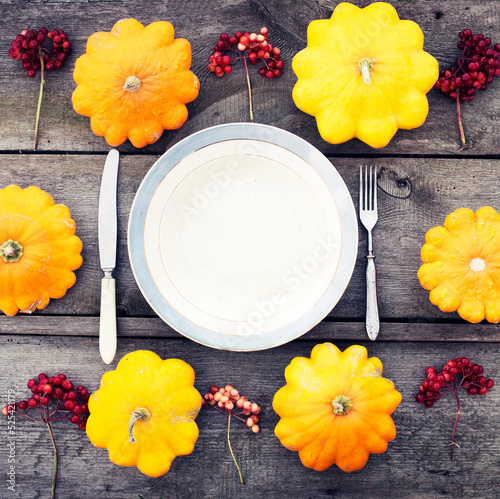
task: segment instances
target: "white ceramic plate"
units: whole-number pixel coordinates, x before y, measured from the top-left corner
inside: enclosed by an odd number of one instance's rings
[[[156,313],[174,329],[195,341],[211,347],[239,351],[259,350],[281,345],[307,332],[327,315],[340,299],[351,277],[356,258],[358,242],[357,218],[350,195],[341,177],[329,161],[309,143],[284,130],[260,124],[238,123],[213,127],[194,134],[175,145],[155,163],[144,179],[136,195],[130,215],[128,244],[132,269],[141,291]]]

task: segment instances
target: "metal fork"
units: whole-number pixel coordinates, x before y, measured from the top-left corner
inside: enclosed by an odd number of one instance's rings
[[[368,166],[364,167],[360,167],[359,208],[360,219],[368,233],[368,249],[366,275],[367,292],[366,309],[366,330],[370,339],[375,340],[378,335],[380,326],[379,319],[377,299],[375,257],[373,253],[372,231],[378,219],[377,204],[377,168],[370,166],[368,174]]]

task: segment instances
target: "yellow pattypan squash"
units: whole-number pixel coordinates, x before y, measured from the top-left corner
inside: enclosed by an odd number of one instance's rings
[[[180,359],[162,360],[158,355],[150,351],[135,351],[124,356],[118,364],[116,370],[104,373],[99,390],[92,394],[89,400],[89,416],[86,428],[89,439],[95,446],[108,449],[110,460],[117,465],[126,466],[137,466],[142,473],[152,477],[157,477],[167,473],[175,457],[179,455],[188,455],[193,451],[199,432],[195,420],[202,405],[202,397],[194,386],[195,374],[191,366]]]
[[[199,80],[190,70],[191,60],[191,47],[186,39],[174,39],[174,28],[170,23],[163,21],[155,22],[145,27],[136,19],[125,19],[116,23],[110,32],[98,32],[91,35],[87,43],[87,51],[75,62],[74,79],[78,86],[73,94],[73,105],[76,112],[91,118],[91,128],[96,135],[104,136],[109,145],[118,146],[128,138],[134,146],[140,148],[158,141],[164,129],[179,129],[189,116],[185,104],[191,102],[198,96]]]
[[[391,415],[401,401],[401,394],[395,390],[393,382],[382,377],[382,363],[377,357],[367,358],[367,351],[363,346],[354,345],[342,352],[332,343],[315,345],[310,358],[295,357],[285,370],[286,385],[275,394],[272,407],[281,418],[275,429],[276,436],[287,449],[299,452],[300,459],[306,467],[322,471],[335,464],[344,471],[350,472],[361,469],[366,463],[370,453],[376,454],[385,452],[388,442],[395,438],[396,430]]]
[[[348,3],[339,3],[329,20],[316,20],[310,23],[307,32],[308,46],[294,57],[292,67],[298,78],[293,91],[293,99],[298,108],[316,118],[319,131],[325,141],[335,144],[341,143],[356,137],[375,148],[386,147],[398,129],[412,129],[423,125],[428,113],[428,104],[426,93],[432,88],[438,77],[438,61],[423,50],[423,34],[418,25],[412,21],[400,20],[394,6],[379,1],[362,9]]]
[[[7,315],[14,315],[19,311],[30,313],[37,309],[44,309],[52,298],[59,298],[65,295],[66,291],[75,284],[76,277],[73,271],[82,265],[82,242],[75,234],[75,224],[67,207],[61,204],[54,204],[53,198],[46,192],[34,186],[22,190],[19,186],[11,185],[0,190],[0,310]]]
[[[426,233],[426,242],[421,251],[421,258],[424,263],[418,271],[418,277],[422,286],[430,292],[430,301],[444,312],[457,311],[462,318],[472,323],[477,323],[484,319],[492,323],[500,323],[500,216],[492,207],[484,207],[475,212],[467,208],[457,209],[445,219],[444,226],[433,227]]]

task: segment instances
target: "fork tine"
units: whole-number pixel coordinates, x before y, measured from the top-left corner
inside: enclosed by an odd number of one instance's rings
[[[363,208],[363,191],[362,186],[363,188],[362,175],[362,167],[360,164],[359,177],[359,210],[362,210]]]
[[[373,173],[372,175],[373,168],[371,164],[370,166],[369,179],[369,186],[367,186],[369,202],[367,206],[367,209],[371,211],[373,210]]]
[[[373,175],[373,183],[374,187],[373,192],[373,208],[376,213],[377,211],[377,168],[375,165]]]
[[[364,210],[367,210],[368,208],[368,204],[369,200],[368,195],[368,169],[365,165],[365,171],[364,190]]]

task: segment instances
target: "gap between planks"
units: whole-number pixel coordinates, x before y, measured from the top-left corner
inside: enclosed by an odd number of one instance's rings
[[[387,322],[381,321],[381,330],[377,341],[424,342],[500,342],[500,325],[488,324],[471,324],[432,322]],[[10,335],[14,334],[38,336],[50,335],[55,336],[98,336],[99,326],[99,317],[65,316],[22,316],[10,317],[2,316],[0,320],[0,335]],[[149,317],[144,318],[136,317],[118,317],[117,321],[118,337],[183,339],[183,336],[175,331],[159,318]],[[357,341],[367,341],[364,322],[350,321],[324,321],[299,338],[303,340],[322,341],[340,340]]]

